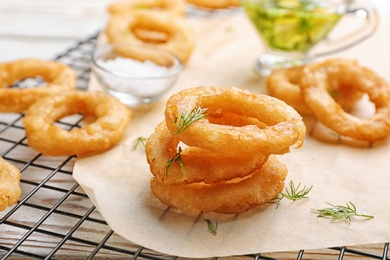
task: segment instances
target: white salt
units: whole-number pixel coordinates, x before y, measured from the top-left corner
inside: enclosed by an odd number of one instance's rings
[[[168,78],[164,78],[168,73],[169,71],[167,67],[156,64],[148,60],[142,62],[134,59],[117,57],[117,58],[105,61],[100,60],[97,62],[99,66],[109,71],[115,71],[115,73],[123,76],[104,75],[102,79],[107,87],[114,91],[141,97],[149,97],[161,93],[171,84],[174,79]],[[155,78],[160,77],[162,78]]]
[[[105,61],[99,60],[98,62],[99,66],[106,68],[108,70],[123,74],[129,77],[148,77],[165,76],[168,72],[167,67],[159,65],[146,59],[144,62],[128,58],[117,57],[117,58]]]

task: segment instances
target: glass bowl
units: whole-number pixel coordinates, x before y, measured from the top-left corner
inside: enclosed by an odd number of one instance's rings
[[[129,107],[133,107],[151,103],[162,97],[173,86],[182,70],[183,65],[179,58],[167,51],[147,45],[141,45],[130,43],[115,43],[98,46],[92,55],[92,69],[99,83],[105,91],[114,96],[120,100]]]

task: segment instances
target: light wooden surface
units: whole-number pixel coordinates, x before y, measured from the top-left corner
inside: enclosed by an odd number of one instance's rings
[[[92,34],[103,27],[106,19],[105,7],[111,0],[69,0],[65,1],[55,0],[0,0],[0,61],[4,61],[14,59],[27,57],[46,58],[52,58],[57,53],[62,51],[71,44]]]
[[[27,57],[45,58],[50,59],[70,45],[88,36],[93,34],[104,26],[106,19],[105,7],[111,0],[0,0],[0,62],[10,60]],[[337,259],[340,252],[329,249],[306,252],[303,259]],[[0,228],[0,245],[11,244],[19,239],[20,234],[13,230],[5,230]],[[65,258],[69,257],[73,258],[85,256],[84,248],[71,244],[63,248],[62,256]],[[362,250],[381,255],[383,249],[383,244],[356,246],[354,249]],[[53,219],[44,224],[51,227],[56,226],[60,233],[63,226],[73,226],[74,222],[67,222],[63,219]],[[286,252],[288,253],[264,254],[268,256],[283,259],[297,259],[297,252]],[[71,176],[61,175],[53,181],[67,188],[72,181]],[[88,237],[93,238],[108,230],[95,230],[92,226],[82,230]],[[41,243],[32,242],[27,246],[36,253],[48,251]],[[88,200],[80,201],[71,201],[67,204],[70,208],[76,205],[86,209],[92,206]],[[41,216],[36,216],[31,210],[26,213],[26,224],[32,224]],[[114,237],[112,243],[126,247],[131,246],[127,242],[118,237]],[[365,257],[353,255],[347,253],[345,259],[365,259]],[[386,0],[378,0],[378,4],[388,6],[390,1]],[[35,241],[45,240],[44,236]],[[39,173],[34,178],[39,181]]]

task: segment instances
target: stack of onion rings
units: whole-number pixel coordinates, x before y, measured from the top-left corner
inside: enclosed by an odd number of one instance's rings
[[[121,138],[130,121],[132,112],[122,103],[117,99],[105,93],[101,92],[69,91],[61,94],[41,99],[32,105],[26,112],[23,123],[25,127],[27,140],[30,147],[43,154],[55,156],[88,155],[106,151],[115,145]],[[97,119],[95,121],[80,128],[67,130],[53,124],[58,120],[67,116],[81,113],[85,117],[92,117]]]
[[[356,61],[338,58],[310,64],[301,67],[277,70],[272,73],[267,80],[267,86],[269,93],[273,96],[283,100],[301,113],[314,115],[319,121],[334,132],[343,136],[362,141],[377,141],[387,138],[390,134],[390,87],[388,82],[366,67],[359,65]],[[376,112],[372,117],[365,119],[354,116],[349,113],[361,98],[363,94],[367,94],[370,100],[375,106]]]
[[[164,49],[178,56],[183,63],[187,61],[193,51],[194,45],[194,36],[191,29],[186,22],[183,17],[172,15],[167,12],[148,10],[149,11],[141,10],[137,11],[134,11],[127,15],[114,15],[110,17],[105,30],[105,35],[110,43],[123,42],[127,42],[139,44],[147,44]]]
[[[20,182],[21,174],[18,168],[4,160],[3,158],[0,158],[0,211],[4,211],[6,207],[16,204],[21,195]]]
[[[181,0],[133,0],[131,1],[120,1],[110,4],[107,8],[108,13],[112,15],[125,14],[137,10],[144,9],[163,10],[181,16],[185,15],[186,10],[184,2]]]
[[[267,202],[275,198],[284,186],[284,182],[288,169],[271,154],[283,154],[289,151],[290,147],[302,147],[305,136],[306,129],[301,117],[295,110],[284,102],[266,95],[255,93],[232,87],[211,86],[186,89],[172,96],[167,102],[165,112],[165,120],[159,124],[146,143],[146,153],[151,172],[154,176],[151,180],[151,190],[159,200],[170,207],[179,209],[187,213],[194,214],[201,212],[212,212],[228,214],[240,213]],[[200,107],[208,110],[207,116],[195,121],[181,133],[175,133],[178,129],[175,121],[180,115],[189,114],[194,107]],[[167,170],[167,162],[177,154],[178,148],[181,153],[182,165],[171,164]],[[181,151],[181,145],[186,146]],[[185,169],[183,174],[183,164]]]
[[[54,61],[49,61],[37,59],[21,59],[19,60],[13,61],[0,64],[0,111],[5,112],[23,112],[35,102],[39,99],[46,96],[60,93],[68,90],[72,90],[76,88],[76,75],[73,69],[62,63]],[[40,77],[47,83],[44,86],[31,88],[12,88],[12,85],[17,82],[28,78],[35,78]]]

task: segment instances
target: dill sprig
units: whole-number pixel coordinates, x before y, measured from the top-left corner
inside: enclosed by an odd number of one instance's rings
[[[308,187],[304,186],[301,189],[301,183],[300,183],[296,186],[292,181],[289,182],[289,187],[286,188],[286,192],[281,192],[276,198],[271,201],[271,203],[276,203],[278,208],[280,201],[284,198],[294,201],[305,198],[308,198],[308,194],[311,190],[313,186]]]
[[[346,202],[346,206],[339,205],[335,205],[328,203],[326,203],[332,207],[330,207],[322,209],[312,209],[312,211],[318,214],[317,217],[332,218],[331,222],[333,222],[341,220],[348,220],[346,221],[351,222],[353,216],[362,217],[370,219],[374,217],[375,216],[363,214],[358,214],[357,211],[356,206],[351,202],[347,203]]]
[[[278,196],[268,202],[270,203],[274,203],[276,204],[276,208],[278,208],[281,200],[285,197],[279,193]]]
[[[303,186],[301,190],[300,187],[301,183],[299,183],[296,187],[295,185],[291,180],[289,183],[289,188],[290,189],[286,188],[286,193],[281,193],[282,196],[290,200],[294,201],[305,198],[309,198],[307,196],[308,194],[311,190],[313,186],[308,187],[304,186]]]
[[[132,143],[132,150],[136,150],[139,146],[140,144],[144,149],[145,147],[145,145],[148,138],[140,136],[141,137],[136,138]]]
[[[172,163],[176,162],[181,168],[181,172],[184,174],[186,173],[185,169],[184,164],[181,157],[182,150],[180,146],[179,145],[178,152],[178,153],[173,156],[173,157],[168,160],[166,165],[165,167],[165,171],[166,175],[168,175],[168,171]]]
[[[190,113],[188,114],[182,111],[179,111],[180,116],[175,118],[175,124],[178,128],[178,130],[172,134],[177,134],[182,132],[189,127],[192,123],[205,117],[209,114],[207,112],[206,114],[207,108],[203,109],[203,108],[198,107],[193,109],[192,109]]]
[[[206,221],[208,227],[208,231],[215,236],[216,235],[217,235],[218,224],[217,221],[214,225],[211,220],[206,218],[207,219],[203,219]]]

